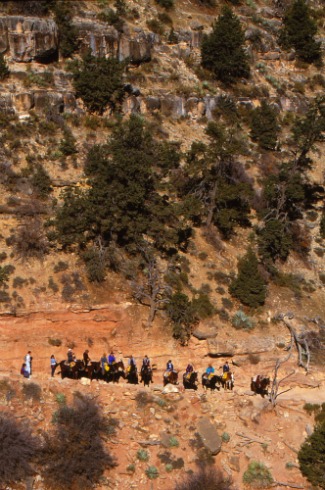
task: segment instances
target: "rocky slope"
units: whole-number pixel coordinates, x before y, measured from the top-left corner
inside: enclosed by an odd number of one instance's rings
[[[164,313],[158,314],[151,328],[146,325],[148,310],[132,299],[130,283],[115,272],[109,271],[103,285],[90,283],[79,255],[46,245],[47,252],[40,259],[19,257],[12,239],[16,230],[49,220],[64,188],[85,188],[84,161],[90,146],[106,142],[115,124],[109,110],[102,116],[90,115],[74,90],[71,64],[61,56],[59,28],[52,14],[36,16],[34,11],[21,13],[18,2],[4,2],[0,11],[0,52],[4,54],[11,75],[0,84],[0,265],[14,267],[7,284],[0,292],[0,378],[1,410],[30,418],[35,429],[50,429],[53,412],[57,409],[56,394],[64,393],[70,402],[74,390],[97,397],[103,411],[119,420],[116,438],[108,445],[120,464],[107,474],[100,488],[153,488],[170,490],[212,450],[215,456],[211,463],[221,469],[237,489],[243,488],[242,477],[250,461],[259,460],[268,466],[275,480],[274,488],[309,488],[299,470],[296,452],[311,429],[314,419],[303,410],[304,403],[325,403],[323,348],[325,313],[324,283],[325,279],[324,242],[319,235],[322,202],[300,220],[310,233],[310,251],[305,257],[292,252],[285,264],[279,264],[281,272],[296,275],[296,283],[290,287],[269,284],[266,305],[253,312],[244,310],[254,317],[254,329],[249,332],[237,330],[231,325],[231,317],[242,306],[228,294],[227,277],[236,271],[237,261],[251,242],[251,229],[238,229],[230,240],[212,243],[202,229],[197,229],[187,258],[191,290],[209,289],[210,301],[219,313],[197,325],[187,346],[182,348],[172,336],[172,329]],[[282,15],[279,2],[262,0],[243,3],[234,8],[243,25],[252,71],[252,77],[228,90],[217,81],[199,78],[202,35],[211,31],[211,24],[220,13],[221,5],[210,7],[195,1],[176,0],[165,23],[151,24],[151,20],[166,12],[153,1],[129,0],[122,30],[107,23],[102,17],[112,2],[74,1],[73,23],[78,33],[77,60],[89,49],[94,56],[115,57],[130,64],[123,80],[129,87],[121,109],[125,118],[134,112],[145,116],[161,140],[178,141],[183,151],[188,151],[193,141],[207,141],[205,128],[208,121],[213,120],[226,92],[232,96],[239,111],[256,108],[265,98],[275,107],[282,123],[283,147],[276,155],[260,153],[251,142],[248,154],[240,158],[256,188],[260,191],[262,171],[275,165],[282,155],[288,156],[289,126],[295,115],[305,115],[309,102],[324,93],[324,68],[296,63],[292,52],[286,52],[279,46],[277,37]],[[49,356],[54,353],[58,361],[63,359],[70,344],[80,356],[87,346],[92,358],[98,360],[104,351],[114,350],[125,361],[132,352],[139,360],[148,353],[158,367],[144,405],[137,401],[142,389],[121,383],[117,386],[49,378]],[[281,396],[274,410],[268,401],[249,392],[251,376],[261,372],[272,376],[276,359],[285,357],[291,334],[283,322],[274,320],[278,314],[290,311],[294,314],[293,326],[300,335],[311,331],[321,340],[308,373],[298,366],[295,353],[283,368],[283,376],[295,371],[282,386],[289,391]],[[180,385],[177,393],[163,394],[161,384],[164,365],[170,357],[181,373],[190,359],[202,375],[211,358],[218,369],[226,357],[232,360],[235,373],[234,393],[183,392]],[[42,386],[41,401],[25,401],[21,390],[23,382],[17,374],[26,350],[33,350],[34,373],[31,381]],[[53,192],[49,201],[37,199],[28,169],[40,162],[50,176]],[[310,178],[313,183],[324,185],[324,145],[317,143]],[[59,149],[65,123],[76,139],[77,154],[64,158]],[[313,0],[312,5],[318,13],[318,38],[325,49],[324,6]],[[200,447],[195,434],[207,431],[212,434],[207,453]],[[159,478],[151,482],[144,473],[149,464],[158,467]],[[150,452],[149,463],[138,461],[136,454],[141,446]],[[33,489],[43,489],[42,479],[36,476]],[[17,393],[11,400],[7,390]],[[134,472],[126,469],[134,464]]]

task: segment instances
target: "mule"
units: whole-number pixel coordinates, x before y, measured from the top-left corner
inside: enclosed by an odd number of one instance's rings
[[[251,391],[253,391],[258,394],[261,394],[262,396],[263,397],[268,394],[268,387],[270,384],[270,378],[262,375],[257,375],[252,378],[251,379]]]
[[[197,387],[198,381],[198,373],[193,371],[192,373],[184,373],[183,376],[183,385],[185,389],[192,389],[197,390],[198,386]]]
[[[215,390],[216,389],[220,390],[220,386],[222,385],[222,377],[218,375],[209,376],[206,372],[202,376],[202,386],[207,389]],[[218,383],[219,387],[217,385]]]
[[[141,370],[141,379],[140,381],[144,383],[144,386],[148,386],[149,387],[150,382],[153,383],[152,376],[152,369],[148,366],[143,366]]]
[[[234,384],[234,374],[231,372],[224,372],[221,378],[221,384],[226,392],[228,388],[231,392],[233,390]]]
[[[164,386],[165,386],[170,383],[170,384],[177,385],[178,383],[178,372],[174,371],[166,371],[163,376],[163,382]]]
[[[66,360],[64,360],[57,364],[60,366],[60,370],[57,374],[61,374],[61,378],[63,379],[66,377],[73,379],[78,379],[84,375],[86,374],[83,362],[84,361],[78,360],[73,363],[67,364]]]
[[[109,366],[110,368],[108,372],[107,373],[108,382],[112,381],[117,384],[120,378],[121,377],[125,379],[125,369],[124,364],[122,360],[116,362]]]
[[[137,384],[139,383],[139,379],[137,369],[135,365],[133,364],[131,364],[128,369],[126,373],[126,378],[128,383],[133,384]]]

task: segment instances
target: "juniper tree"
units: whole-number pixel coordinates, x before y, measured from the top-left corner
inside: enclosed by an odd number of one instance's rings
[[[295,51],[298,58],[303,61],[308,63],[319,62],[321,59],[321,43],[315,40],[315,36],[317,33],[317,26],[312,17],[312,12],[305,0],[295,0],[289,8],[283,19],[283,28],[280,35],[280,43],[286,48],[294,48]]]
[[[266,284],[258,268],[258,260],[253,250],[250,247],[247,252],[238,262],[238,273],[236,278],[232,282],[229,287],[230,293],[244,304],[254,308],[264,304],[266,297]]]
[[[258,239],[259,253],[263,260],[270,260],[274,261],[277,259],[286,260],[292,247],[292,238],[290,233],[285,224],[279,220],[275,219],[271,219],[265,222],[264,228],[261,229],[258,235]]]
[[[0,79],[1,81],[7,78],[9,78],[8,77],[10,73],[8,66],[4,57],[3,53],[0,53]]]
[[[244,49],[244,44],[245,40],[243,31],[238,17],[234,14],[230,8],[226,6],[223,10],[217,21],[214,23],[212,32],[204,37],[201,48],[202,62],[202,66],[212,72],[216,79],[228,85],[233,83],[242,78],[248,78],[250,74],[250,68],[248,62],[248,57]]]
[[[251,136],[253,140],[258,142],[259,146],[263,149],[268,150],[274,150],[276,147],[279,129],[277,121],[277,117],[275,109],[270,106],[265,100],[263,100],[260,107],[258,107],[252,112],[252,116],[250,125],[251,129]]]

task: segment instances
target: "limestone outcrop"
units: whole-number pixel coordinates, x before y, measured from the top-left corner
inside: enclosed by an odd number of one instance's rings
[[[56,23],[51,19],[43,19],[34,17],[10,16],[0,17],[0,52],[8,54],[12,61],[19,62],[30,62],[34,60],[40,62],[46,62],[50,59],[54,59],[58,53],[58,31]]]

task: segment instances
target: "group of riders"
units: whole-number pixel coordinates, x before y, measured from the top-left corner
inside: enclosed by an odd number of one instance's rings
[[[118,362],[112,350],[108,356],[105,352],[101,357],[99,362],[92,362],[87,348],[83,354],[82,361],[78,361],[72,349],[69,349],[67,353],[67,360],[63,363],[72,370],[77,363],[81,363],[83,371],[91,371],[92,366],[96,364],[100,372],[103,377],[112,375],[116,369],[117,365],[120,365],[124,371],[124,365],[122,361]],[[222,367],[222,372],[220,376],[216,375],[214,368],[210,362],[202,378],[202,383],[209,388],[209,384],[215,377],[221,380],[225,380],[230,373],[230,367],[227,360]],[[140,372],[141,381],[148,385],[152,380],[152,366],[149,358],[146,354],[142,361]],[[128,365],[124,376],[131,382],[138,383],[138,370],[136,360],[132,354],[128,359]],[[183,380],[184,386],[188,387],[197,383],[197,372],[194,367],[192,362],[189,362],[183,375]],[[174,367],[171,358],[167,363],[163,377],[164,385],[169,383],[173,384],[177,384],[178,374]]]

